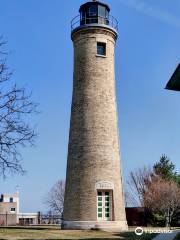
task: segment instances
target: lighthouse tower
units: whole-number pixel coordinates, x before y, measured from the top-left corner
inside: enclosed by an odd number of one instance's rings
[[[98,1],[84,3],[80,8],[80,15],[72,20],[72,29],[71,36],[74,47],[74,72],[73,91],[71,115],[67,167],[64,208],[62,229],[97,229],[117,231],[122,230],[127,230],[123,192],[120,159],[117,110],[116,102],[115,79],[114,61],[115,45],[117,39],[118,24],[116,19],[109,14],[110,10],[109,6]]]

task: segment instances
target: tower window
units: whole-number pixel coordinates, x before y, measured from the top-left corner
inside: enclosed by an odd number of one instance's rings
[[[89,16],[97,16],[97,6],[95,5],[96,6],[92,5],[89,9]]]
[[[13,203],[13,198],[11,196],[10,201],[10,203]]]
[[[98,42],[97,43],[97,54],[100,55],[105,56],[106,54],[106,43]]]
[[[106,17],[106,8],[105,7],[100,5],[98,8],[98,12],[100,17]]]

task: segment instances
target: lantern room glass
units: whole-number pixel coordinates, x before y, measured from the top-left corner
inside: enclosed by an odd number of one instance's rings
[[[91,3],[93,4],[88,4],[88,5],[81,9],[80,14],[80,19],[81,25],[92,24],[94,23],[101,24],[109,25],[109,11],[106,6],[102,5],[99,3]]]

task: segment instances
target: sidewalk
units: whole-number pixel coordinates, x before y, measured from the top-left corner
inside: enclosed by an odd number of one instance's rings
[[[176,236],[179,232],[180,234],[180,231],[178,230],[176,231],[171,232],[173,233],[162,233],[156,236],[153,240],[173,240]]]

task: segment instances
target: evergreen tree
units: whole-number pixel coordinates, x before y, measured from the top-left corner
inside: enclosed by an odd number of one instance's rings
[[[172,181],[176,182],[180,187],[180,176],[175,170],[175,166],[166,155],[162,155],[160,158],[159,162],[155,163],[153,167],[155,174],[166,180]]]

